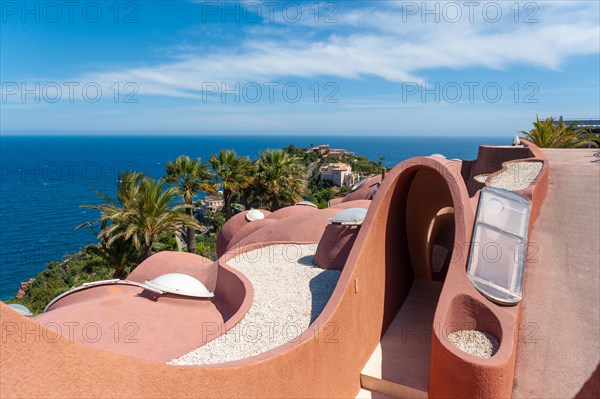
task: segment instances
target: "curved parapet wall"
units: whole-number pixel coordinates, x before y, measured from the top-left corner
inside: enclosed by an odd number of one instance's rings
[[[516,147],[518,157],[514,159],[510,159],[502,162],[500,167],[487,175],[480,187],[487,186],[495,186],[496,180],[509,171],[510,166],[520,163],[525,163],[530,164],[526,167],[515,171],[509,175],[513,183],[520,179],[524,186],[513,189],[513,191],[531,200],[532,204],[529,228],[529,234],[531,231],[547,192],[550,173],[550,167],[548,159],[540,149],[532,143],[522,138],[520,140],[522,147]],[[494,147],[486,146],[485,153],[487,157],[500,157],[494,154]],[[478,202],[479,190],[478,189],[472,199],[475,209]],[[501,159],[506,159],[506,148],[512,147],[500,147],[502,154]],[[537,164],[541,164],[541,168],[535,167],[531,164]],[[477,162],[481,162],[478,158]]]
[[[484,182],[475,177],[488,175],[500,170],[505,162],[512,161],[518,159],[526,159],[535,156],[529,146],[525,145],[525,141],[521,140],[521,146],[502,146],[480,145],[477,158],[474,162],[463,162],[465,169],[468,165],[468,170],[463,170],[464,177],[466,180],[466,184],[471,197],[484,186]]]
[[[204,325],[223,325],[223,316],[209,299],[184,298],[168,294],[162,295],[154,294],[134,285],[100,285],[87,289],[79,295],[74,293],[64,299],[78,299],[66,305],[58,301],[51,311],[34,318],[39,325],[53,329],[60,329],[70,339],[82,342],[91,347],[137,358],[165,362],[177,355],[185,353],[197,347],[209,339],[203,330]]]
[[[216,262],[198,255],[185,252],[163,251],[153,255],[141,263],[128,275],[127,279],[142,283],[147,280],[151,280],[160,275],[175,272],[189,275],[197,279],[203,283],[209,291],[214,291],[216,286],[217,276],[218,271]]]
[[[293,207],[284,208],[273,213],[268,217],[261,221],[256,221],[241,229],[239,233],[234,236],[228,247],[228,251],[234,251],[239,252],[239,249],[254,244],[261,244],[270,242],[287,243],[318,243],[321,239],[327,226],[329,225],[329,218],[333,216],[341,210],[334,208],[318,209],[305,206],[291,206]],[[283,214],[286,216],[280,219],[275,218]],[[252,227],[256,223],[259,228],[255,229]],[[244,229],[246,234],[243,236]],[[292,208],[292,211],[287,209]]]
[[[130,280],[111,280],[84,285],[59,296],[47,307],[47,311],[34,319],[39,325],[62,329],[68,327],[69,340],[76,340],[94,348],[143,359],[165,362],[195,349],[225,333],[246,314],[252,303],[252,287],[247,278],[230,267],[193,254],[166,251],[155,254],[141,263],[130,276]],[[215,292],[213,299],[176,295],[154,290],[142,282],[172,272],[182,273],[193,277],[206,284],[211,284],[210,290]],[[73,334],[79,325],[81,334]]]
[[[530,199],[532,204],[529,228],[529,236],[531,232],[547,193],[550,175],[550,165],[549,161],[542,151],[534,144],[524,139],[520,139],[522,144],[531,151],[533,157],[519,160],[520,161],[533,161],[542,163],[542,167],[536,175],[527,174],[526,179],[528,184],[526,188],[514,191]],[[506,170],[510,162],[504,162],[501,171],[496,173],[499,174]],[[490,176],[490,181],[494,178],[496,174]]]
[[[339,209],[341,210],[351,208],[363,208],[367,209],[370,207],[371,201],[372,200],[366,200],[362,199],[364,200],[350,200],[338,203],[334,205],[331,205],[330,208]]]
[[[175,272],[189,275],[197,279],[204,284],[209,291],[214,291],[216,287],[218,268],[217,263],[201,256],[184,252],[163,251],[153,255],[141,263],[128,275],[126,281],[121,280],[117,282],[121,283],[132,282],[132,287],[134,283],[143,284],[146,280],[150,280],[160,275]],[[76,289],[68,291],[56,298],[46,307],[45,312],[65,306],[94,299],[102,291],[107,289],[108,283],[103,287],[99,287],[95,284],[91,284],[81,286]],[[131,289],[141,291],[139,286]],[[118,290],[121,288],[111,288],[108,290]]]
[[[263,220],[258,220],[248,223],[240,228],[235,235],[231,238],[226,247],[226,251],[228,251],[235,247],[237,247],[239,242],[250,236],[257,231],[267,226],[278,222],[278,219],[261,219]]]
[[[366,179],[359,187],[352,191],[342,198],[336,198],[329,201],[329,206],[331,207],[347,202],[351,201],[366,200],[371,200],[376,192],[378,186],[382,180],[382,175],[377,175]]]
[[[348,226],[337,224],[329,224],[325,229],[324,233],[319,243],[314,259],[314,263],[318,266],[324,269],[342,270],[356,239],[360,226]]]
[[[217,333],[213,333],[212,339],[221,335],[230,329],[242,319],[251,307],[253,300],[253,288],[248,278],[235,269],[227,265],[226,262],[235,256],[235,253],[230,253],[218,260],[218,276],[213,303],[219,311],[223,317],[224,323],[224,328]]]
[[[266,217],[266,219],[282,220],[291,217],[302,215],[306,215],[313,214],[320,211],[317,208],[308,206],[300,205],[293,205],[295,206],[290,206],[278,209]]]
[[[462,252],[463,261],[451,264],[438,304],[435,315],[430,366],[430,379],[429,394],[431,398],[474,397],[510,397],[513,386],[518,330],[513,327],[520,322],[521,304],[514,306],[502,306],[489,301],[474,288],[466,276],[466,265],[469,249],[467,245]],[[481,358],[465,353],[450,343],[448,335],[462,329],[473,329],[489,333],[496,337],[500,343],[498,351],[491,358]],[[519,161],[533,160],[544,163],[541,170],[526,188],[516,192],[531,199],[531,208],[529,230],[530,235],[547,190],[549,165],[545,156],[531,143],[522,140],[524,147],[533,156]],[[486,185],[496,175],[507,170],[507,164],[511,162],[505,160],[502,164],[501,169],[487,178]]]
[[[405,228],[407,191],[414,174],[421,169],[436,170],[444,175],[449,161],[429,158],[419,158],[406,165],[395,168],[386,177],[373,201],[330,300],[320,315],[309,329],[292,342],[255,357],[224,365],[197,367],[170,366],[121,356],[92,349],[35,325],[32,321],[19,316],[5,305],[0,305],[3,327],[2,365],[1,370],[3,393],[8,396],[101,397],[234,397],[354,397],[360,388],[360,372],[407,296],[413,280]],[[455,211],[455,235],[457,243],[468,241],[473,217],[462,180],[445,175],[444,180],[451,192]],[[234,272],[225,268],[221,262],[215,294],[236,290],[226,280],[235,280]],[[21,330],[36,330],[54,341],[36,340],[32,334],[21,338]],[[29,357],[26,376],[22,372],[21,361]],[[239,295],[238,300],[247,306],[246,295]],[[231,312],[230,320],[240,316],[240,312]],[[257,246],[251,245],[237,250],[246,251]],[[235,305],[225,303],[217,306],[228,306],[233,309]],[[223,261],[234,254],[224,254]],[[356,322],[357,315],[361,315],[361,323]]]
[[[456,162],[429,157],[412,159],[397,166],[387,175],[375,196],[342,271],[339,281],[327,305],[310,328],[294,340],[261,355],[227,364],[201,367],[169,366],[94,350],[34,324],[31,320],[21,317],[4,305],[0,304],[3,340],[0,373],[4,396],[103,397],[355,397],[360,388],[360,372],[405,300],[414,280],[406,227],[407,195],[416,173],[424,170],[439,174],[450,195],[454,212],[454,244],[453,253],[436,318],[445,321],[462,316],[476,322],[500,324],[502,345],[511,337],[504,331],[505,323],[514,315],[502,308],[497,309],[484,303],[461,282],[466,268],[468,248],[464,244],[470,242],[474,213],[462,176],[454,172]],[[430,396],[504,395],[504,380],[496,390],[479,386],[503,371],[511,371],[504,365],[490,367],[480,360],[455,349],[447,348],[448,342],[437,342],[437,332],[433,337],[430,388]],[[235,281],[235,273],[220,262],[216,293],[234,292],[237,288],[227,282],[228,277]],[[246,246],[227,252],[221,261],[254,248],[269,236],[260,229]],[[472,379],[461,385],[454,376],[458,370],[471,372]],[[249,306],[245,295],[238,295],[236,304],[221,304],[230,308]],[[22,336],[21,332],[36,330],[53,340],[36,340],[33,334]],[[505,344],[496,355],[510,360],[510,349]],[[29,358],[26,376],[22,371],[21,360]],[[241,317],[241,311],[231,311],[229,321]],[[301,216],[284,219],[299,225]],[[452,390],[443,391],[448,384]]]
[[[246,219],[246,215],[250,210],[246,210],[235,215],[230,219],[225,224],[220,231],[217,238],[217,243],[216,248],[217,256],[220,257],[225,253],[229,244],[231,240],[238,231],[245,226],[251,223]],[[269,211],[261,210],[266,217],[267,217],[272,213]]]
[[[328,216],[328,210],[320,210],[314,207],[301,205],[296,205],[279,209],[273,213],[261,209],[266,218],[250,222],[245,217],[247,211],[238,214],[225,223],[218,237],[217,244],[217,253],[219,257],[228,251],[254,243],[255,244],[270,241],[315,243],[319,241],[323,231],[317,227],[324,223],[323,218]],[[306,228],[307,220],[315,223],[314,228]]]

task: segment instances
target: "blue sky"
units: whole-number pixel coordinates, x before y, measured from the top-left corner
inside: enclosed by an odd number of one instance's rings
[[[0,70],[2,85],[1,134],[78,134],[95,133],[120,134],[250,134],[511,135],[529,126],[535,115],[574,118],[598,118],[600,111],[600,8],[598,1],[477,2],[345,1],[310,1],[143,1],[39,2],[1,1]]]

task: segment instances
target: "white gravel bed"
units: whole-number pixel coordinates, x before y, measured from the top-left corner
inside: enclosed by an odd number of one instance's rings
[[[512,162],[507,165],[507,170],[490,179],[490,186],[514,191],[527,188],[540,173],[543,163],[535,161],[524,161],[522,162]]]
[[[472,355],[483,358],[490,358],[496,353],[499,347],[499,340],[490,333],[474,330],[459,330],[448,335],[448,340],[455,346],[461,350]]]
[[[488,174],[482,174],[474,177],[473,179],[479,183],[484,184],[487,179],[487,177],[490,175]]]
[[[308,328],[324,308],[332,293],[339,278],[340,271],[326,270],[313,266],[312,261],[317,245],[278,244],[265,247],[242,254],[230,260],[227,264],[243,273],[252,283],[254,290],[254,301],[246,316],[235,326],[225,334],[202,346],[168,363],[174,365],[194,365],[217,364],[242,359],[262,353],[295,339]]]

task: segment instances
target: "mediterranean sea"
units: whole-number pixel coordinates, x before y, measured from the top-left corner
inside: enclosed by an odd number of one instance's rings
[[[449,158],[476,159],[479,144],[510,144],[513,136],[509,134],[503,137],[396,137],[369,135],[361,136],[237,136],[232,135],[212,136],[0,136],[1,175],[0,180],[0,299],[5,300],[14,296],[20,283],[42,271],[50,261],[60,261],[64,255],[96,241],[88,229],[74,230],[77,225],[98,218],[95,211],[80,208],[80,204],[97,204],[101,202],[93,190],[98,190],[114,198],[117,177],[121,170],[136,170],[155,178],[163,177],[165,164],[182,154],[208,161],[211,154],[223,149],[235,149],[239,155],[247,155],[255,159],[261,150],[281,148],[292,144],[298,147],[307,147],[311,145],[328,144],[333,148],[343,148],[376,161],[383,157],[384,166],[391,167],[408,158],[439,153]]]

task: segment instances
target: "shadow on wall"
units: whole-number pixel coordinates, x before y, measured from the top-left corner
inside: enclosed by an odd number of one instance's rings
[[[431,169],[422,169],[414,174],[409,187],[406,202],[406,227],[412,268],[416,278],[432,280],[435,276],[442,281],[445,276],[447,267],[445,260],[450,258],[454,241],[454,206],[452,196],[445,180],[438,171]],[[448,254],[439,260],[443,248],[447,249]]]
[[[386,235],[386,275],[395,276],[391,279],[386,278],[386,294],[402,295],[399,309],[392,316],[394,320],[388,329],[384,323],[382,330],[384,336],[381,341],[381,382],[376,383],[389,395],[403,393],[409,396],[419,396],[427,391],[429,380],[429,362],[433,319],[440,292],[452,257],[455,233],[455,205],[448,183],[440,171],[441,167],[427,167],[419,165],[407,170],[398,176],[393,196],[388,207]],[[455,183],[461,185],[462,179]]]
[[[309,285],[312,298],[312,307],[310,324],[312,324],[321,313],[326,305],[334,290],[341,273],[336,270],[325,270],[310,280]]]
[[[444,170],[436,160],[422,159],[429,165],[423,165],[412,160],[410,164],[397,176],[390,174],[385,181],[394,185],[380,206],[384,213],[381,217],[385,219],[385,228],[374,234],[386,244],[383,253],[386,272],[385,279],[385,314],[381,331],[383,335],[403,304],[411,288],[415,278],[443,281],[451,259],[454,240],[455,220],[453,199],[446,181],[439,170]],[[462,180],[454,183],[461,184]]]
[[[333,224],[327,226],[319,243],[315,257],[315,264],[324,269],[331,269],[342,270],[356,239],[360,226]]]

